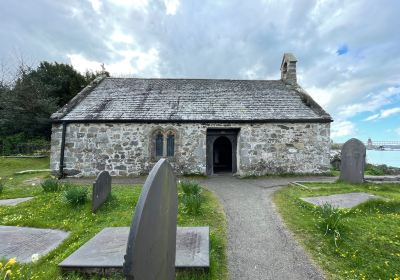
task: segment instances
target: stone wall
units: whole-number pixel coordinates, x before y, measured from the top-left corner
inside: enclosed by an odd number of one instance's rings
[[[305,124],[301,123],[261,124],[193,124],[186,123],[171,124],[95,123],[69,123],[66,130],[64,170],[68,176],[96,176],[101,170],[108,170],[112,176],[134,176],[148,173],[158,159],[154,155],[153,151],[152,136],[155,130],[175,130],[177,134],[175,141],[175,156],[169,160],[177,173],[182,174],[206,174],[206,134],[207,128],[217,128],[230,127],[239,128],[237,154],[239,175],[256,175],[286,173],[322,173],[329,170],[330,123],[315,123]],[[55,174],[59,169],[62,124],[54,124],[52,131],[51,168]]]

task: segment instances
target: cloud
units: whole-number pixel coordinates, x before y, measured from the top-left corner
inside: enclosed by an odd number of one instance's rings
[[[169,15],[175,15],[179,6],[180,2],[180,0],[164,0],[164,2],[166,9],[166,14]]]
[[[340,121],[336,122],[333,122],[331,128],[331,136],[332,138],[341,137],[352,135],[354,134],[356,129],[354,124],[352,122],[348,121]]]
[[[371,93],[363,97],[363,102],[353,103],[355,104],[341,106],[338,111],[338,114],[345,118],[351,117],[363,112],[373,112],[383,107],[383,106],[391,104],[400,97],[400,87],[398,86],[396,87],[390,87],[386,89],[376,92]],[[371,116],[364,120],[372,120],[378,118],[378,116]],[[381,112],[380,118],[384,113],[384,116],[391,113],[390,109],[389,112]]]
[[[390,109],[382,110],[380,114],[380,118],[386,118],[394,114],[400,113],[400,108],[392,108]]]
[[[363,120],[365,121],[369,121],[374,120],[378,118],[379,118],[380,114],[378,113],[370,116]]]
[[[88,0],[90,3],[94,11],[99,14],[101,12],[102,4],[101,0]]]
[[[395,131],[399,136],[400,134],[400,127],[398,128],[396,128]]]
[[[369,121],[379,119],[383,119],[398,113],[400,113],[400,107],[395,107],[397,108],[392,108],[379,111],[381,112],[370,116],[365,119],[365,121]]]
[[[187,1],[171,0],[91,0],[49,1],[45,0],[27,1],[22,5],[16,1],[4,0],[0,12],[0,61],[11,66],[13,49],[21,49],[26,57],[37,62],[45,60],[71,63],[79,69],[99,69],[102,62],[109,72],[119,75],[133,75],[143,77],[255,79],[279,79],[281,58],[284,52],[293,52],[298,59],[297,67],[299,84],[341,124],[342,131],[352,123],[357,115],[368,112],[371,120],[380,117],[383,109],[400,107],[400,34],[397,29],[400,24],[398,13],[400,2],[388,0],[366,2],[361,0],[345,2],[341,0],[321,1],[264,0],[260,1],[220,0]],[[344,133],[337,130],[332,136]],[[388,118],[395,116],[393,112]]]

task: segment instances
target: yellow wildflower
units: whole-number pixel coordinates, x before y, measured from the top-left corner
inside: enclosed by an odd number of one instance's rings
[[[6,266],[11,266],[15,264],[16,262],[16,258],[12,258],[7,262]]]
[[[3,266],[2,262],[1,261],[0,264],[0,270]]]
[[[5,276],[8,277],[6,276],[11,276],[12,275],[12,271],[9,269],[8,271],[7,269]]]

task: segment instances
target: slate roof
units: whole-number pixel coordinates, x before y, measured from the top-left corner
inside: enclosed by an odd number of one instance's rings
[[[244,122],[300,121],[307,122],[328,122],[332,121],[331,117],[308,95],[298,86],[289,85],[280,80],[227,80],[205,79],[152,79],[130,78],[103,78],[97,80],[85,89],[66,105],[52,116],[53,121],[127,121],[138,122],[147,121],[162,122],[171,121],[182,122],[186,121],[199,122],[236,122]]]

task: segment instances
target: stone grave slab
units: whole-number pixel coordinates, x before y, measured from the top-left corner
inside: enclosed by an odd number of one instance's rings
[[[326,196],[306,197],[301,199],[305,201],[313,204],[318,206],[322,206],[323,204],[328,203],[336,207],[341,208],[351,208],[356,206],[370,199],[377,199],[382,197],[370,194],[361,192],[357,192],[355,193],[351,193],[337,194]]]
[[[79,271],[85,273],[93,273],[100,272],[105,274],[109,274],[117,271],[122,272],[124,258],[129,232],[129,227],[113,227],[111,228],[106,228],[101,231],[61,263],[59,265],[64,271]],[[192,267],[201,268],[209,268],[209,227],[178,227],[176,237],[176,252],[175,267],[180,268]]]
[[[95,182],[93,183],[92,194],[92,212],[94,212],[107,200],[111,193],[111,178],[110,174],[106,171],[101,171],[98,175]]]
[[[0,206],[15,206],[23,202],[29,201],[30,200],[34,198],[32,197],[24,197],[26,198],[22,198],[6,199],[0,200]]]
[[[16,257],[17,262],[26,263],[30,262],[32,254],[37,254],[40,256],[44,256],[54,249],[65,239],[69,236],[70,233],[59,230],[23,227],[9,226],[0,226],[0,258],[7,258],[7,259]]]

